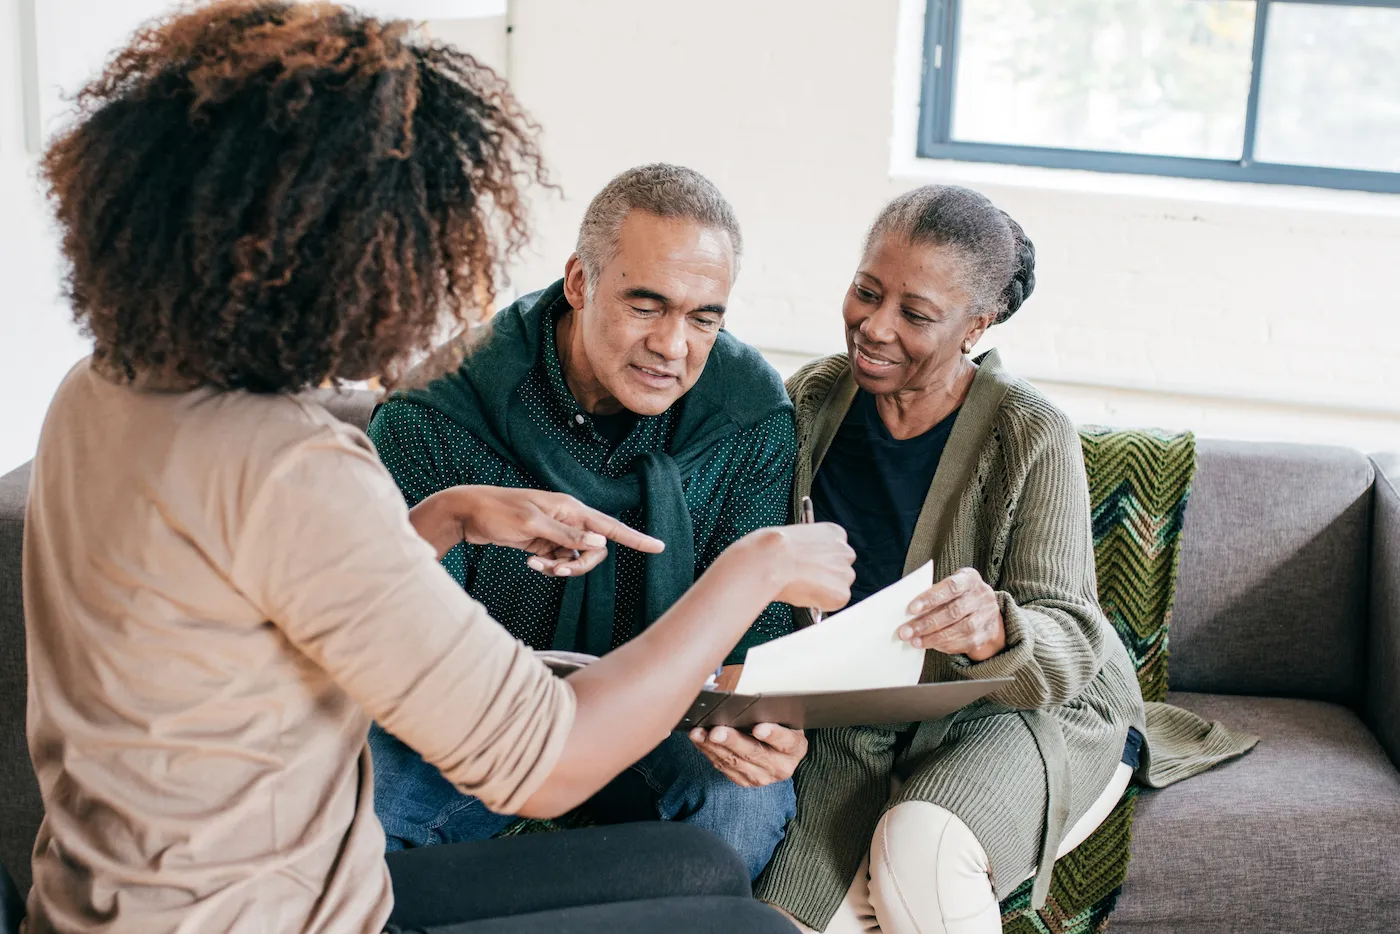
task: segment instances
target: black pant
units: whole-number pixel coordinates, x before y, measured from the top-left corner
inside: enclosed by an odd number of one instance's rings
[[[708,832],[682,824],[652,822],[601,827],[413,849],[388,855],[396,904],[390,923],[401,930],[438,934],[651,934],[792,934],[793,926],[773,910],[752,899],[745,865],[731,849]]]

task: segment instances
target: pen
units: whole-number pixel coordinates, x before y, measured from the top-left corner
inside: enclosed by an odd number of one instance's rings
[[[814,524],[816,520],[813,503],[810,496],[803,496],[801,503],[802,513],[801,520],[803,524]],[[820,623],[822,619],[822,611],[812,606],[809,610],[813,624]]]
[[[708,690],[717,688],[718,684],[718,679],[723,675],[723,664],[721,663],[707,679],[701,689]]]

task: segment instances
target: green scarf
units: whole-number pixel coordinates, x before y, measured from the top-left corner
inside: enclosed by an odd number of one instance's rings
[[[616,480],[587,470],[526,414],[518,389],[534,369],[550,362],[542,360],[546,330],[567,307],[562,279],[545,289],[522,297],[493,318],[491,332],[454,373],[399,397],[439,411],[527,475],[542,489],[566,493],[611,516],[642,506],[646,532],[667,544],[663,554],[647,556],[641,624],[643,629],[668,609],[695,582],[694,534],[683,485],[704,463],[716,444],[733,434],[752,427],[790,405],[780,378],[757,351],[721,330],[698,382],[669,410],[674,420],[666,450],[640,456],[626,475]],[[611,648],[615,611],[616,545],[610,544],[608,558],[590,573],[566,581],[553,646],[603,655]]]

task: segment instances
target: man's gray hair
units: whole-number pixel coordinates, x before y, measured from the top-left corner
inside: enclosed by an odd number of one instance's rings
[[[583,264],[589,295],[593,293],[602,270],[618,254],[621,224],[632,211],[638,210],[662,217],[686,219],[728,234],[733,250],[733,277],[737,276],[742,247],[742,239],[737,218],[730,204],[710,180],[692,169],[663,163],[655,163],[629,169],[612,179],[589,204],[580,227],[576,250]]]

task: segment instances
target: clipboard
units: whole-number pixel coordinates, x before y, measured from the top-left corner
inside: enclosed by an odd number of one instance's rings
[[[1007,677],[937,682],[892,687],[823,692],[772,693],[749,695],[717,690],[702,690],[675,728],[680,731],[725,726],[743,729],[767,722],[795,729],[809,729],[919,722],[939,719],[969,705],[1013,681]],[[595,656],[554,650],[536,650],[535,654],[558,676],[564,677],[596,660]]]
[[[675,729],[682,730],[728,726],[741,729],[768,722],[794,729],[811,729],[916,722],[940,719],[984,697],[1014,680],[1003,677],[991,679],[946,681],[895,687],[826,692],[779,693],[752,695],[710,690],[702,691]]]

